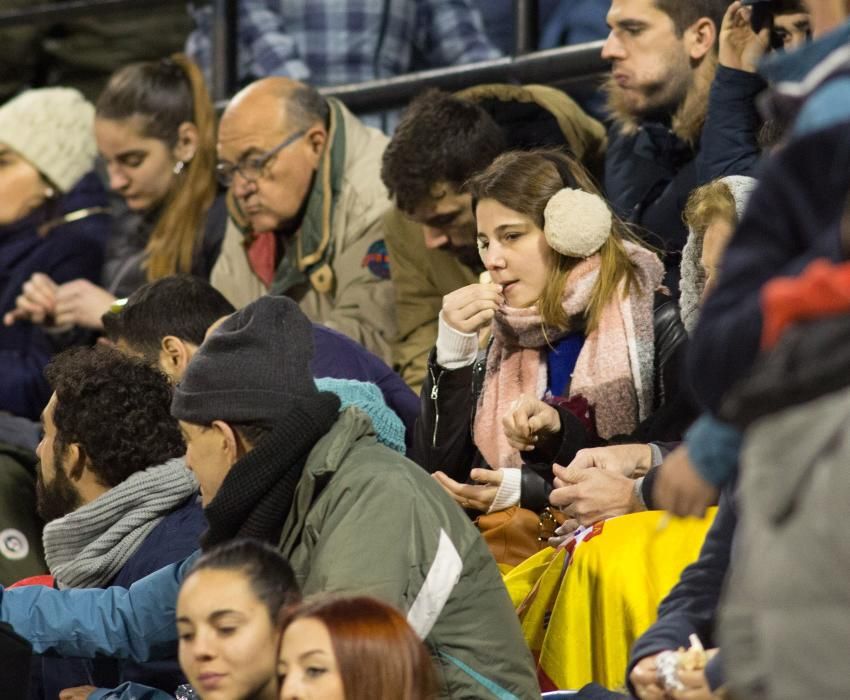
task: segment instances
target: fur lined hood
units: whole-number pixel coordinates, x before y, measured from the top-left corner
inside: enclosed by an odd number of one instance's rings
[[[693,147],[698,143],[707,113],[710,90],[717,68],[718,63],[716,54],[712,52],[706,56],[703,63],[694,72],[694,80],[685,98],[673,116],[671,122],[671,131],[681,140]],[[613,120],[618,126],[621,132],[626,135],[633,134],[639,130],[641,126],[639,119],[629,112],[613,79],[609,77],[604,87],[607,97],[607,108]]]

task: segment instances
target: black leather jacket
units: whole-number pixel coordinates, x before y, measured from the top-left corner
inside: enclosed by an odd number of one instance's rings
[[[483,383],[487,352],[482,352],[473,365],[455,370],[447,370],[437,365],[435,349],[429,360],[429,371],[420,396],[421,411],[415,427],[412,458],[429,472],[442,471],[457,481],[467,482],[471,468],[488,466],[472,440],[471,426]],[[614,437],[609,443],[661,441],[680,440],[683,432],[696,416],[696,410],[680,380],[687,343],[687,335],[680,318],[677,302],[666,295],[656,294],[654,317],[655,347],[655,411],[631,435]],[[551,464],[568,464],[580,449],[606,443],[595,442],[587,433],[583,424],[565,408],[558,408],[563,429],[533,451],[524,455],[526,462],[522,475],[521,506],[540,511],[547,505],[552,479]]]

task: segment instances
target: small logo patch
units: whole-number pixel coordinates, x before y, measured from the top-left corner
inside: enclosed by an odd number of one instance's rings
[[[371,244],[362,262],[362,266],[367,268],[377,277],[381,279],[390,279],[390,274],[389,257],[387,251],[386,245],[384,240],[378,240]]]
[[[10,528],[0,531],[0,554],[6,558],[13,561],[25,559],[29,552],[29,544],[25,535],[18,530]]]

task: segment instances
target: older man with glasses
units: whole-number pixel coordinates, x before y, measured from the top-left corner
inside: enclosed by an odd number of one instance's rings
[[[365,126],[337,100],[323,98],[315,89],[291,79],[272,76],[251,84],[233,98],[221,119],[218,141],[218,178],[229,190],[230,219],[219,258],[211,274],[211,283],[238,308],[267,293],[291,296],[312,320],[342,332],[389,361],[389,342],[394,334],[393,298],[381,216],[390,204],[380,177],[380,160],[388,139],[378,131]]]

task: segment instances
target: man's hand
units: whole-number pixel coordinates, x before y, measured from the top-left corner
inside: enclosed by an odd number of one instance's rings
[[[589,526],[602,520],[638,511],[643,509],[634,492],[635,481],[615,471],[590,468],[561,467],[556,464],[553,468],[556,477],[555,482],[556,488],[550,493],[550,503],[560,509],[583,526]]]
[[[502,480],[502,471],[486,469],[473,469],[470,473],[470,478],[479,484],[461,484],[440,471],[435,472],[432,476],[455,501],[464,508],[477,510],[486,513],[492,504]]]
[[[528,395],[523,395],[512,403],[508,411],[502,418],[502,424],[508,443],[515,449],[522,451],[532,451],[542,434],[554,434],[560,431],[561,425],[560,417],[557,410],[548,404],[538,399]]]
[[[618,473],[625,477],[634,478],[645,475],[652,465],[652,448],[647,444],[624,444],[582,449],[577,452],[575,457],[568,467],[578,469],[597,468]]]
[[[101,316],[107,312],[116,299],[112,294],[85,279],[78,279],[59,286],[56,293],[55,316],[56,326],[73,325],[91,329],[102,329]]]
[[[56,297],[58,286],[51,278],[42,273],[35,273],[23,286],[20,294],[16,299],[16,307],[4,315],[3,321],[6,326],[12,326],[16,321],[25,320],[37,324],[43,324],[51,321],[51,317],[55,313]]]
[[[690,516],[702,517],[709,506],[716,503],[719,495],[718,489],[701,477],[691,463],[687,452],[686,445],[682,445],[668,455],[660,467],[653,486],[653,501],[656,506],[681,517]]]
[[[680,682],[685,686],[683,690],[673,691],[669,694],[675,700],[721,700],[724,696],[721,692],[715,693],[711,691],[704,669],[689,670],[679,669],[677,675]],[[710,660],[719,652],[718,648],[706,650],[706,661]]]
[[[79,686],[70,688],[60,691],[58,698],[58,700],[87,700],[90,694],[98,689],[94,686]]]
[[[718,700],[721,696],[712,692],[705,675],[704,670],[701,669],[688,671],[680,669],[677,674],[680,681],[685,687],[683,690],[670,691],[670,697],[674,700]]]
[[[753,30],[751,24],[752,9],[748,7],[743,7],[741,2],[738,0],[729,6],[724,16],[719,35],[719,64],[725,67],[753,73],[757,71],[758,63],[769,49],[770,41],[770,27],[765,27],[757,35]]]
[[[666,700],[667,696],[658,679],[656,661],[657,654],[642,659],[636,664],[629,675],[629,679],[635,689],[637,696],[641,700]]]
[[[443,297],[442,313],[444,322],[457,331],[464,333],[476,333],[482,328],[489,324],[500,305],[505,304],[501,285],[493,284],[472,284],[457,290]]]

